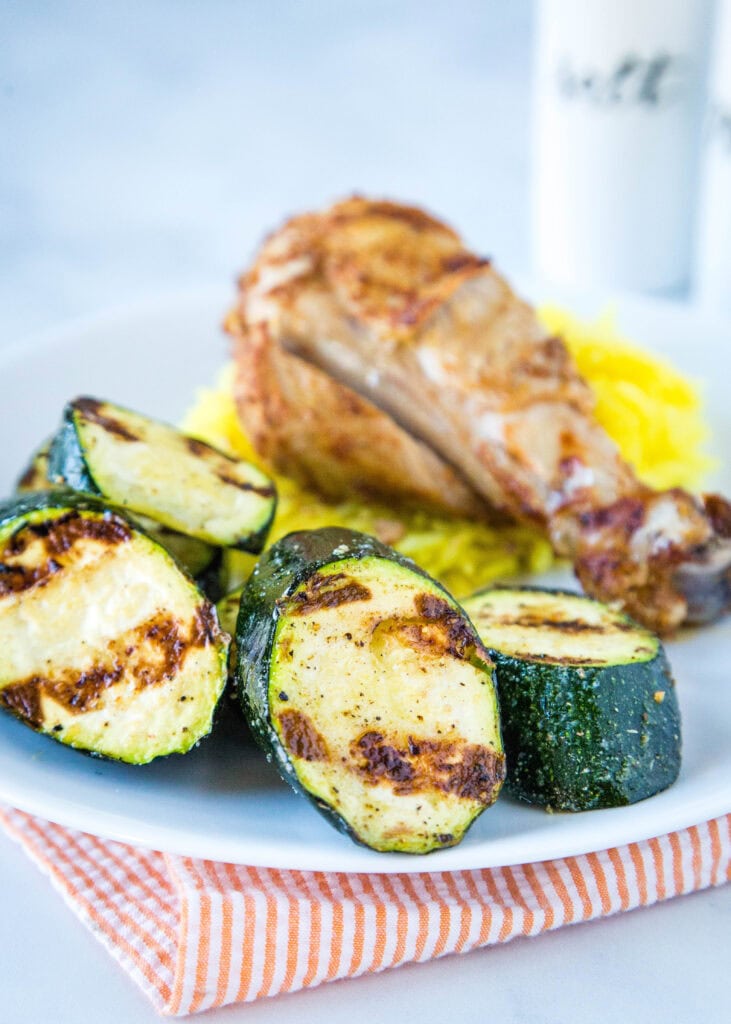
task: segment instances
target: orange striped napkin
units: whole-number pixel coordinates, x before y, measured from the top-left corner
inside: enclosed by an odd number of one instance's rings
[[[386,875],[287,871],[217,863],[129,847],[36,819],[15,809],[0,810],[0,820],[62,893],[73,910],[147,993],[160,1013],[179,1016],[234,1002],[245,1002],[346,977],[498,943],[648,904],[731,880],[731,814],[661,837],[597,853],[520,866],[468,871]]]

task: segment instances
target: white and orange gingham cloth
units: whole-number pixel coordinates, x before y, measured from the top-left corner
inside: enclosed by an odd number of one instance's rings
[[[0,822],[50,878],[79,917],[143,989],[161,1014],[181,1016],[232,1002],[244,1002],[417,961],[495,944],[653,903],[731,880],[731,814],[653,839],[595,853],[519,866],[465,871],[383,875],[296,871],[225,864],[134,848],[49,823],[13,809],[0,809]]]

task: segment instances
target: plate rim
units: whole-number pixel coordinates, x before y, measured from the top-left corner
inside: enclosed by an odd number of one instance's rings
[[[695,826],[730,813],[728,798],[720,794],[707,795],[685,803],[670,815],[658,803],[662,793],[633,805],[583,813],[602,816],[601,827],[594,829],[596,838],[589,841],[581,831],[574,839],[558,830],[529,838],[538,847],[529,860],[519,847],[526,842],[525,837],[486,837],[478,846],[463,845],[422,856],[399,853],[381,853],[359,846],[346,837],[340,836],[346,846],[329,849],[268,846],[257,842],[249,849],[245,839],[233,843],[229,837],[220,840],[165,825],[147,823],[132,817],[96,809],[94,827],[90,827],[88,810],[56,795],[47,801],[37,793],[27,799],[22,790],[13,796],[13,787],[4,785],[0,797],[6,805],[62,826],[128,845],[184,857],[289,870],[335,871],[344,873],[405,874],[486,869],[574,857],[641,842]],[[655,810],[649,815],[645,811],[652,800]],[[539,814],[549,814],[543,808],[529,808]],[[619,821],[610,825],[608,819],[617,815]],[[635,818],[646,823],[639,826]]]

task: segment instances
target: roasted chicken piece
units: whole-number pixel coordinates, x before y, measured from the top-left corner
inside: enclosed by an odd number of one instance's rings
[[[353,197],[321,213],[295,217],[269,238],[243,280],[235,316],[239,341],[240,412],[246,425],[259,422],[259,446],[278,445],[272,431],[282,429],[283,418],[262,411],[265,399],[251,401],[246,353],[264,337],[273,360],[282,352],[311,365],[324,409],[342,386],[377,408],[380,432],[369,438],[370,458],[385,467],[391,458],[384,414],[419,446],[421,469],[426,446],[470,488],[501,512],[544,528],[558,554],[570,557],[586,592],[623,606],[641,621],[664,633],[687,621],[706,621],[731,606],[731,506],[722,498],[699,499],[679,489],[658,493],[641,484],[593,416],[593,394],[576,370],[562,341],[545,333],[530,306],[519,299],[490,263],[468,251],[453,231],[419,209]],[[323,425],[326,431],[337,429],[337,416]],[[297,386],[310,387],[300,375]]]
[[[269,464],[333,500],[354,494],[471,517],[495,516],[482,498],[459,477],[431,448],[411,436],[374,404],[272,341],[266,324],[255,324],[249,329],[236,310],[227,318],[225,327],[234,339],[237,373],[235,381],[236,400],[239,413],[254,447]]]

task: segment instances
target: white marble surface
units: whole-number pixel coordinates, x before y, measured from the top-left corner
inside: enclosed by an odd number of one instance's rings
[[[233,279],[264,231],[287,213],[357,189],[424,202],[447,217],[476,245],[513,273],[527,270],[530,5],[524,0],[454,0],[447,4],[408,0],[304,0],[46,3],[5,0],[0,5],[0,345],[72,317],[164,292]],[[634,1021],[720,1024],[730,1016],[726,977],[731,920],[731,888],[726,887],[653,908],[489,950],[206,1015],[210,1021],[347,1021],[367,1005],[370,1017],[483,1023],[488,1017],[509,1024]],[[3,878],[0,929],[4,970],[0,1014],[3,1024],[70,1024],[92,1019],[99,1024],[140,1024],[158,1019],[138,990],[69,912],[61,899],[12,843],[0,836]]]

